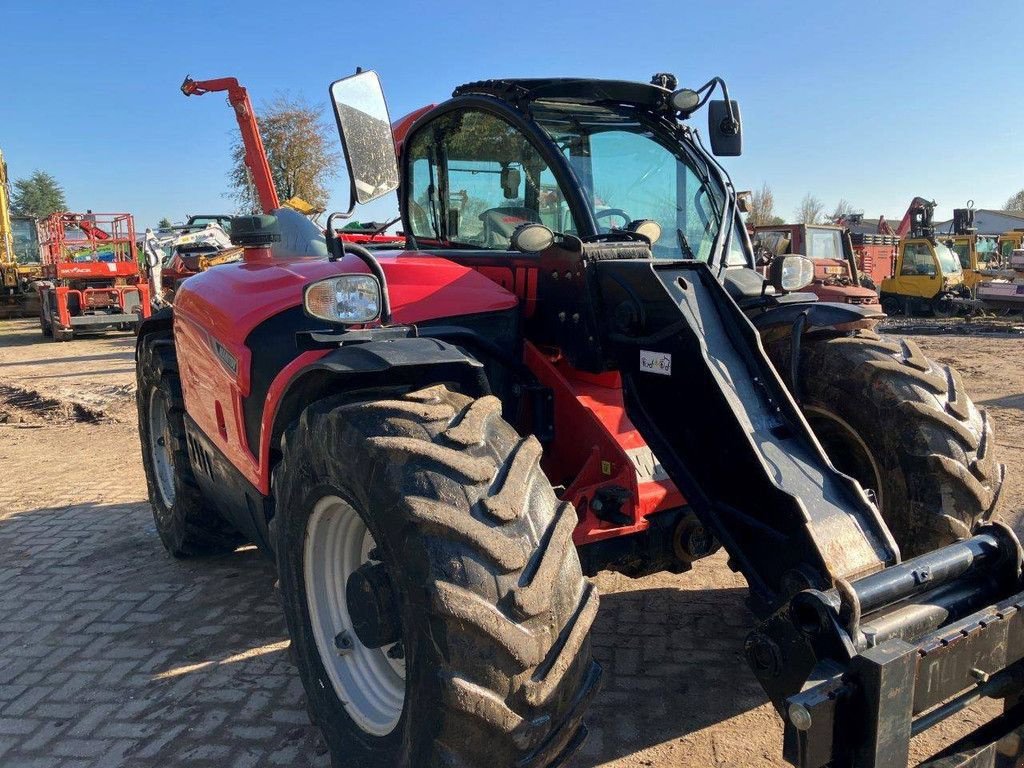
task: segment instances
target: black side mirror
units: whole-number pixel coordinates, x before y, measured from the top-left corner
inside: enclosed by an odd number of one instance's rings
[[[351,210],[356,202],[364,204],[396,190],[400,183],[393,135],[386,102],[380,82],[375,72],[365,71],[332,83],[330,91],[346,162],[351,178]]]
[[[717,156],[739,156],[742,152],[742,125],[738,103],[734,100],[713,100],[708,103],[708,123],[709,135],[712,151]]]

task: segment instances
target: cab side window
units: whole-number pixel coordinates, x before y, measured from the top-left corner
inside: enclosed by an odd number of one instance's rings
[[[442,116],[416,133],[410,143],[411,180],[406,199],[412,231],[416,237],[458,247],[507,250],[513,230],[523,223],[540,222],[557,231],[571,230],[571,218],[564,198],[550,170],[530,141],[512,125],[490,113],[468,110]]]
[[[909,244],[905,247],[903,263],[901,271],[901,275],[921,275],[934,276],[936,272],[933,256],[929,247],[922,243]]]

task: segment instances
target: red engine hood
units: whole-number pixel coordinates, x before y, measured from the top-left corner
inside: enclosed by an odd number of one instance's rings
[[[272,259],[257,263],[237,263],[218,266],[189,278],[178,291],[175,300],[175,312],[210,330],[215,329],[221,341],[241,344],[255,326],[269,317],[301,304],[304,285],[342,273],[369,272],[364,263],[353,255],[340,261],[332,263],[320,258]],[[435,255],[403,251],[391,252],[375,253],[383,269],[388,286],[394,324],[409,324],[435,318],[479,313],[514,308],[519,301],[515,295],[476,271]]]

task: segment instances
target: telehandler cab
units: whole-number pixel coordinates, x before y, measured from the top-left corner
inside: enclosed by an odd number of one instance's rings
[[[144,462],[158,533],[176,557],[223,550],[249,539],[275,559],[292,645],[311,711],[338,766],[552,766],[562,764],[584,739],[583,715],[601,676],[587,640],[599,599],[584,573],[682,571],[722,545],[747,580],[760,622],[747,641],[747,659],[785,722],[785,757],[798,766],[905,766],[911,737],[982,696],[1005,697],[1008,714],[946,750],[942,763],[1011,749],[1021,721],[1021,549],[1011,530],[990,520],[1003,478],[988,417],[971,403],[956,372],[930,361],[911,342],[888,340],[859,329],[876,314],[860,306],[822,303],[798,290],[813,278],[812,265],[800,257],[778,258],[768,280],[756,272],[730,180],[686,120],[708,102],[710,145],[719,156],[739,154],[742,128],[737,103],[710,98],[720,79],[694,91],[661,74],[650,84],[580,79],[491,80],[458,87],[451,100],[391,125],[377,76],[363,71],[330,88],[351,179],[352,208],[399,189],[407,249],[373,252],[334,237],[297,251],[294,216],[235,218],[231,238],[246,249],[244,262],[195,275],[180,287],[175,306],[144,323],[138,342],[138,409]]]

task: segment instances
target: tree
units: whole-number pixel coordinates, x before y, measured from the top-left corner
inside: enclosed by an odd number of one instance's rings
[[[282,201],[297,195],[316,208],[326,208],[329,196],[327,183],[334,175],[334,168],[340,160],[340,154],[331,149],[328,129],[321,120],[319,111],[303,98],[281,95],[263,106],[257,120],[267,155],[276,191]],[[234,196],[243,212],[259,211],[259,202],[244,161],[244,147],[238,136],[233,145],[233,168],[229,176]]]
[[[167,217],[163,217],[158,224],[158,229],[167,229],[172,227],[172,222]]]
[[[848,218],[854,211],[852,204],[844,198],[841,198],[837,203],[831,216],[829,217],[831,221],[836,222]]]
[[[15,215],[26,216],[39,219],[44,218],[53,213],[67,210],[67,205],[64,190],[52,175],[43,171],[36,170],[30,177],[16,180],[12,197],[12,210]]]
[[[1008,199],[1004,206],[1004,210],[1011,211],[1024,211],[1024,189],[1022,189]]]
[[[752,226],[758,226],[782,223],[781,219],[774,214],[774,195],[767,183],[763,183],[761,189],[752,193],[747,220]]]
[[[796,219],[797,223],[808,224],[814,224],[819,223],[819,220],[824,210],[824,205],[821,200],[812,195],[811,193],[807,193],[796,210]]]

